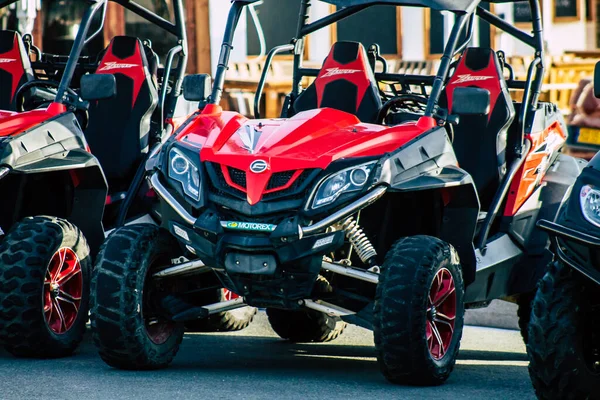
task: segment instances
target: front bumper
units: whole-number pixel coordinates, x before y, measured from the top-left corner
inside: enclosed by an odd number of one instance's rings
[[[156,193],[174,213],[174,218],[163,218],[163,224],[188,250],[196,255],[216,272],[225,287],[244,297],[247,303],[257,306],[269,306],[290,308],[299,300],[310,297],[314,283],[321,269],[323,257],[344,245],[345,235],[344,231],[326,232],[328,227],[346,218],[379,199],[387,191],[384,186],[377,187],[362,197],[319,221],[307,226],[299,224],[296,218],[289,218],[282,221],[277,225],[249,223],[245,224],[222,220],[218,214],[209,208],[201,210],[198,217],[194,217],[169,191],[161,182],[158,172],[150,176],[150,182]]]
[[[600,258],[600,238],[590,235],[560,224],[546,220],[540,220],[536,225],[541,229],[547,231],[555,242],[555,249],[557,255],[561,261],[578,271],[596,283],[600,285],[600,271],[594,267]]]

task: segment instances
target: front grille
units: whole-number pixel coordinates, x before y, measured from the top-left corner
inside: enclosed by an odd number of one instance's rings
[[[225,179],[223,172],[220,165],[216,163],[207,162],[205,165],[209,176],[208,185],[209,191],[214,194],[221,196],[233,197],[237,199],[244,200],[246,199],[246,195],[244,192],[229,185]]]
[[[231,180],[234,184],[246,189],[247,186],[246,181],[246,172],[232,167],[228,167],[228,169],[229,175]]]
[[[302,172],[287,189],[264,194],[263,196],[263,200],[285,199],[303,199],[308,193],[309,185],[319,173],[319,170],[311,169],[307,169]]]
[[[297,171],[285,171],[283,172],[277,172],[272,175],[266,188],[266,190],[271,190],[279,188],[284,186],[288,184],[290,180]]]
[[[263,201],[282,200],[302,200],[307,194],[308,187],[318,174],[320,170],[314,169],[306,169],[300,174],[288,188],[281,190],[275,190],[286,186],[297,171],[293,170],[274,173],[271,177],[266,188],[267,191],[271,190],[275,191],[263,195]],[[240,200],[246,200],[246,195],[245,190],[247,185],[246,176],[246,172],[232,167],[227,167],[227,171],[232,183],[244,189],[241,190],[228,184],[224,175],[220,164],[207,162],[206,169],[210,178],[208,183],[209,189],[212,193],[222,196],[233,197]]]

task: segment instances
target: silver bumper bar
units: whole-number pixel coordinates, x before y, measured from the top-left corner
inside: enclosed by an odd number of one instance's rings
[[[202,272],[207,272],[213,270],[209,267],[205,266],[203,262],[199,260],[194,260],[189,262],[188,262],[166,268],[153,274],[153,278],[159,278],[175,276],[182,275],[191,272],[199,273]]]
[[[10,169],[6,167],[0,167],[0,179],[1,179],[7,175],[10,171]]]
[[[160,182],[157,172],[150,177],[150,182],[155,191],[167,204],[173,208],[180,217],[184,219],[186,223],[193,226],[196,222],[196,218],[195,218],[185,210]]]
[[[364,196],[313,225],[300,227],[301,236],[310,236],[316,234],[339,221],[355,213],[361,209],[373,203],[381,197],[387,190],[384,186],[379,186]],[[156,193],[187,223],[193,226],[197,220],[185,210],[161,183],[156,172],[150,178],[150,182]]]
[[[312,225],[305,227],[301,227],[302,235],[307,236],[317,234],[318,232],[355,213],[361,209],[373,203],[383,195],[387,189],[382,186],[375,187],[375,189],[359,199],[334,213],[322,220]]]
[[[240,297],[235,299],[218,303],[203,306],[203,308],[207,309],[210,316],[211,315],[216,314],[222,312],[228,311],[248,306],[244,302],[243,298]]]
[[[323,261],[322,265],[322,269],[326,270],[342,275],[369,282],[374,284],[378,284],[379,278],[379,274],[372,272],[355,268],[342,266],[341,265]]]

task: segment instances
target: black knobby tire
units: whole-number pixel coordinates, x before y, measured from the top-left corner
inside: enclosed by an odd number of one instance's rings
[[[16,224],[4,238],[0,245],[0,340],[9,352],[17,356],[26,357],[51,358],[68,356],[74,352],[82,340],[88,319],[89,299],[89,287],[92,264],[89,247],[81,231],[69,222],[58,218],[42,216],[26,218]],[[66,249],[76,255],[81,272],[71,276],[66,284],[71,285],[76,284],[80,299],[66,305],[61,297],[60,304],[64,309],[63,317],[69,311],[73,318],[63,325],[53,331],[48,321],[55,320],[58,315],[51,316],[53,311],[44,310],[46,274],[52,259]],[[70,308],[72,304],[76,304],[76,308]]]
[[[266,311],[270,325],[277,335],[284,339],[297,343],[310,342],[329,342],[339,337],[343,332],[347,325],[340,317],[334,316],[330,316],[324,313],[314,310],[284,310],[271,308],[267,308]],[[322,293],[331,291],[332,289],[327,280],[320,275],[315,283],[315,293]]]
[[[524,342],[526,345],[528,342],[528,331],[533,299],[535,296],[535,291],[521,294],[517,300],[517,304],[518,308],[517,310],[518,322],[519,329]]]
[[[155,324],[148,325],[153,304],[158,303],[151,298],[151,290],[148,285],[153,268],[169,265],[171,259],[177,256],[178,244],[170,234],[154,225],[141,224],[122,227],[112,233],[103,245],[97,258],[91,286],[91,323],[93,338],[101,357],[107,364],[116,368],[141,370],[165,368],[171,362],[178,350],[184,334],[183,326],[158,317]],[[150,332],[150,328],[159,330],[154,336]]]
[[[416,385],[438,385],[443,383],[449,376],[455,364],[462,335],[464,315],[464,288],[461,269],[456,252],[452,246],[436,238],[427,236],[414,236],[398,240],[386,255],[380,274],[375,300],[374,313],[374,337],[378,363],[383,374],[392,383]],[[455,314],[453,331],[442,355],[437,345],[438,350],[434,355],[426,334],[433,331],[428,318],[440,318],[440,314],[428,312],[429,299],[434,279],[448,274],[452,276],[454,288],[443,302],[453,300]],[[455,293],[454,299],[451,293]]]
[[[186,330],[190,332],[228,332],[239,331],[249,326],[257,312],[255,307],[248,306],[237,309],[218,313],[211,315],[208,318],[192,321],[185,322]],[[226,301],[224,289],[217,289],[203,296],[202,305],[213,304],[219,302]]]
[[[598,345],[600,334],[600,318],[597,311],[591,312],[589,299],[597,299],[598,287],[588,282],[575,271],[559,262],[551,264],[548,271],[540,282],[533,303],[529,331],[529,341],[527,349],[530,362],[529,373],[537,395],[541,399],[600,399],[600,369],[592,370],[593,362],[585,358],[591,356],[593,352],[583,346],[586,342]],[[585,293],[589,286],[589,293]],[[596,356],[599,362],[600,357]]]

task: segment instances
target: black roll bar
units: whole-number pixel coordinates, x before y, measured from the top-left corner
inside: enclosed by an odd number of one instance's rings
[[[108,6],[106,1],[102,8],[102,13],[101,22],[99,28],[92,34],[88,36],[84,43],[84,46],[90,42],[95,37],[100,33],[101,33],[104,26],[107,9]]]
[[[462,31],[470,16],[466,14],[458,14],[454,25],[442,56],[439,68],[435,77],[432,88],[424,114],[423,116],[432,117],[436,111],[438,101],[444,87],[444,84],[449,72],[451,62],[455,54],[455,50]],[[465,43],[468,43],[469,38],[468,37]]]
[[[218,63],[217,67],[212,91],[209,103],[212,104],[219,105],[222,95],[225,78],[225,74],[228,67],[231,50],[233,47],[233,40],[237,25],[239,21],[244,5],[243,3],[237,2],[233,2],[228,17]]]
[[[158,26],[176,36],[181,37],[176,25],[165,19],[147,10],[147,9],[131,0],[109,0],[119,4],[125,8],[131,11],[150,22]],[[179,24],[179,21],[177,21],[180,28],[186,25]]]
[[[532,47],[536,48],[536,42],[534,36],[530,35],[523,31],[510,24],[504,20],[480,6],[478,6],[476,10],[476,15],[490,24],[496,27],[512,36],[518,40]]]
[[[303,37],[308,35],[322,28],[337,22],[343,19],[359,12],[368,7],[372,6],[373,4],[364,5],[345,7],[329,15],[307,25],[304,25],[305,20],[304,22],[301,18],[302,25],[298,31],[298,37]],[[302,0],[302,5],[306,4],[310,7],[310,0]]]
[[[255,119],[260,119],[260,103],[265,83],[269,70],[270,66],[275,55],[284,52],[289,51],[293,51],[295,47],[293,44],[283,45],[277,46],[271,50],[268,54],[264,64],[263,69],[254,98],[254,115]]]
[[[467,25],[466,39],[465,40],[454,52],[453,57],[454,57],[463,52],[464,50],[472,40],[474,32],[473,25],[474,27],[474,14],[471,14],[468,20]]]
[[[55,102],[62,104],[66,93],[69,87],[75,71],[80,55],[85,43],[85,39],[95,14],[108,0],[96,0],[85,12],[83,16],[80,28],[79,28],[68,58],[63,75],[58,88]]]

